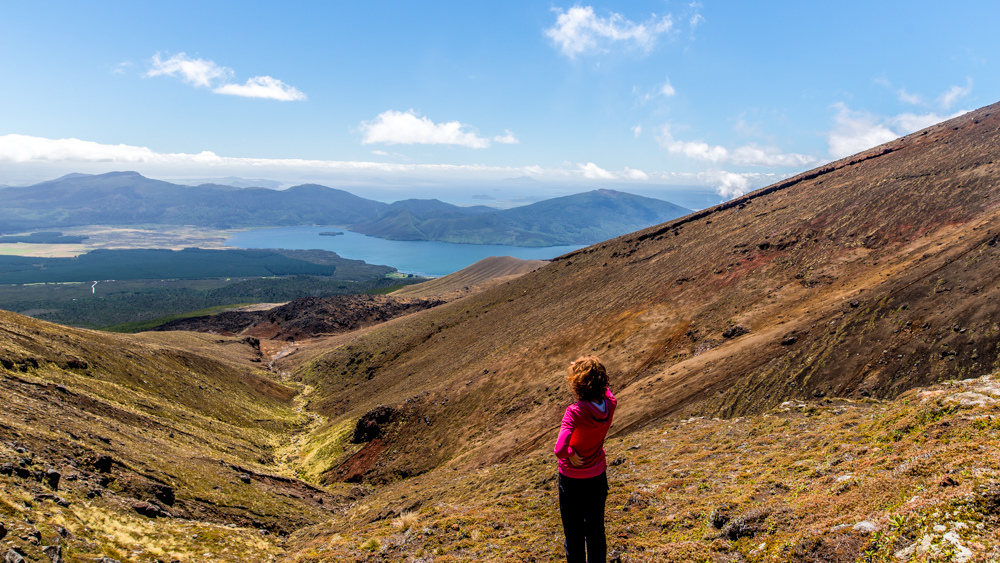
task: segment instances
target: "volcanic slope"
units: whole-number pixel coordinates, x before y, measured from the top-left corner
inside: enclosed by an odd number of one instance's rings
[[[189,333],[162,333],[127,336],[66,327],[0,311],[0,387],[3,395],[0,425],[0,536],[10,534],[4,547],[17,546],[30,561],[50,560],[40,552],[44,545],[59,546],[65,561],[91,561],[105,556],[122,561],[172,560],[203,561],[202,553],[212,552],[216,560],[239,562],[267,560],[281,551],[275,539],[303,526],[324,521],[344,503],[344,496],[301,482],[283,458],[295,434],[311,426],[315,418],[300,412],[293,388],[276,381],[260,367],[260,356],[252,341]]]
[[[1000,198],[1000,105],[993,105],[789,179],[708,210],[565,255],[545,267],[494,288],[370,331],[297,368],[297,377],[317,389],[310,405],[329,420],[307,443],[306,471],[325,480],[391,481],[442,466],[476,468],[552,445],[568,395],[563,379],[566,364],[580,354],[596,353],[608,364],[621,405],[612,432],[620,436],[669,416],[708,414],[732,416],[763,411],[790,399],[811,397],[891,397],[917,385],[990,372],[999,360],[1000,252],[997,224]],[[371,440],[351,444],[353,422],[376,407],[369,419],[381,425]]]
[[[466,295],[515,278],[549,264],[543,260],[523,260],[508,256],[488,257],[454,273],[429,281],[404,287],[393,292],[393,297],[443,297],[448,298]]]

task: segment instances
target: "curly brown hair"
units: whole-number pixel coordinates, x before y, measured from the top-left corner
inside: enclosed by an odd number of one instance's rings
[[[604,396],[605,391],[609,386],[609,381],[606,369],[596,356],[584,356],[571,363],[568,368],[567,381],[576,397],[580,400],[596,400]]]

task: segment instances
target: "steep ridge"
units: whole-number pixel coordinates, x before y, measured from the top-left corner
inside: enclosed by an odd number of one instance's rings
[[[509,280],[532,271],[548,264],[546,260],[523,260],[508,256],[488,257],[454,273],[429,281],[404,287],[392,293],[393,297],[435,297],[456,294],[466,294],[481,289],[490,284],[494,284]]]
[[[563,256],[547,266],[497,287],[376,330],[337,347],[298,371],[298,377],[317,388],[312,405],[330,421],[315,437],[313,447],[339,443],[344,454],[327,459],[326,481],[363,479],[382,483],[440,466],[478,467],[549,445],[568,396],[562,381],[565,365],[581,353],[597,353],[608,363],[622,404],[613,432],[626,433],[667,416],[717,413],[731,416],[761,411],[796,397],[890,397],[914,386],[989,370],[997,362],[1000,328],[994,322],[1000,302],[996,222],[1000,195],[1000,168],[994,159],[1000,143],[1000,106],[993,105],[755,192],[731,203]],[[348,432],[333,433],[378,406],[391,407],[393,414],[375,440],[347,445]]]

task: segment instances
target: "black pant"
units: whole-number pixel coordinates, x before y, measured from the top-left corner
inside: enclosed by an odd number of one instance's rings
[[[566,539],[564,545],[568,563],[606,563],[606,543],[604,523],[604,512],[608,489],[607,475],[603,473],[595,477],[582,479],[566,477],[560,473],[558,477],[558,484],[560,511]]]

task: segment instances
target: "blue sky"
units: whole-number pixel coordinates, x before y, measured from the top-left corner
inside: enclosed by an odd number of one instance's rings
[[[683,189],[721,200],[1000,99],[996,32],[1000,3],[993,2],[702,2],[648,1],[584,3],[496,2],[289,2],[285,3],[215,2],[3,2],[0,13],[0,184],[26,184],[74,171],[93,173],[125,169],[164,179],[202,179],[231,176],[277,180],[287,185],[314,181],[384,200],[424,196],[464,203],[474,194],[493,194],[498,200],[550,196],[608,186],[671,200]]]

